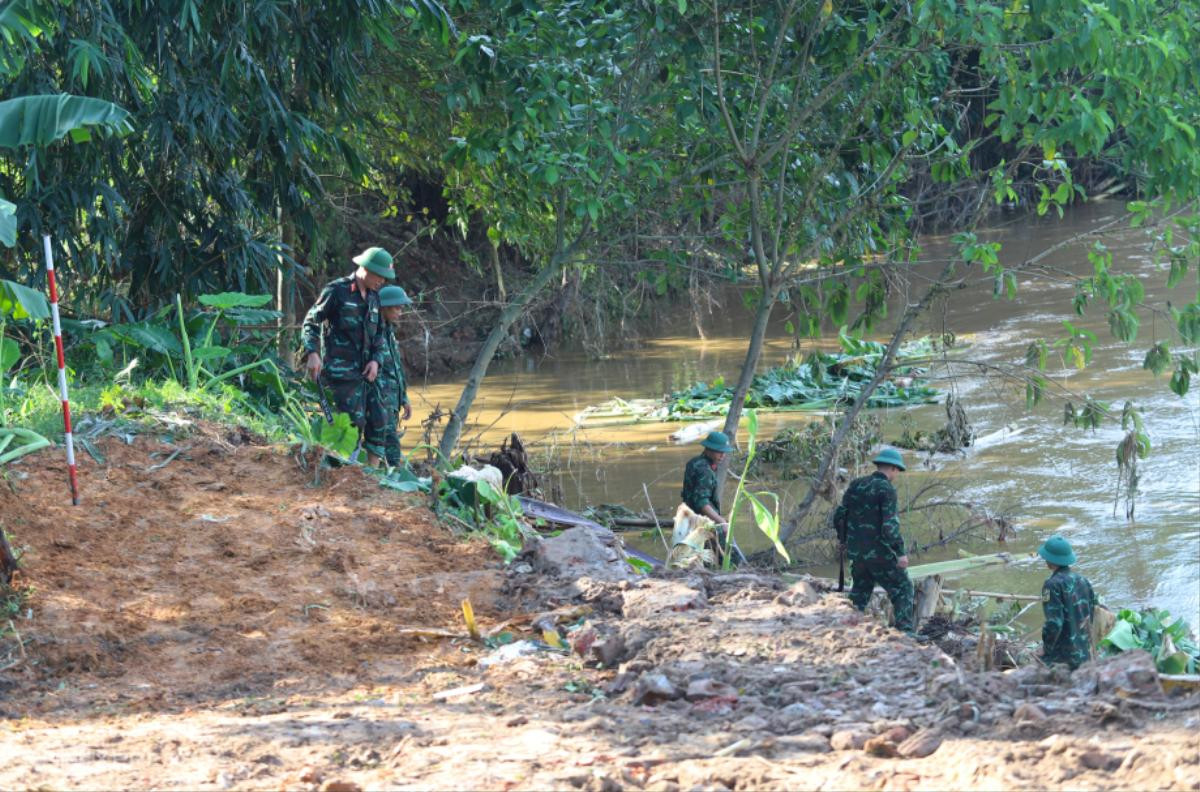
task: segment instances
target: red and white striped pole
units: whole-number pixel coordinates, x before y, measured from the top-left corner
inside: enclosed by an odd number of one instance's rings
[[[50,236],[46,233],[43,237],[54,337],[57,357],[59,386],[62,404],[66,451],[72,500],[73,505],[79,505],[77,474],[73,445],[73,440],[65,365],[64,349],[62,340],[57,291]]]

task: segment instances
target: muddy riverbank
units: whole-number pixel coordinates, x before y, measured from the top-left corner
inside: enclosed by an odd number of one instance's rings
[[[219,432],[185,438],[102,441],[106,463],[83,462],[89,505],[72,509],[57,493],[58,461],[43,453],[20,462],[19,502],[6,499],[13,531],[28,552],[19,583],[34,587],[18,625],[25,648],[21,662],[2,673],[4,721],[0,730],[0,783],[4,788],[412,789],[937,788],[1200,788],[1200,702],[1164,695],[1150,678],[1127,673],[979,672],[970,661],[913,641],[853,611],[842,597],[806,582],[789,585],[774,576],[687,574],[642,578],[592,533],[542,540],[505,570],[482,544],[463,542],[433,520],[420,497],[379,489],[356,470],[337,470],[318,483],[283,450],[242,444]],[[481,638],[470,638],[459,604],[472,601]],[[164,449],[188,447],[163,468]]]
[[[914,335],[956,333],[955,357],[971,363],[931,368],[936,385],[961,397],[975,431],[999,440],[961,455],[920,459],[900,482],[900,498],[905,500],[936,476],[958,497],[1010,518],[1015,529],[1004,546],[1018,558],[1014,566],[983,572],[971,585],[1037,595],[1045,569],[1031,554],[1045,534],[1062,532],[1080,552],[1082,568],[1105,600],[1121,606],[1166,608],[1200,625],[1200,434],[1200,412],[1194,394],[1182,400],[1140,365],[1155,326],[1148,321],[1136,344],[1125,345],[1112,337],[1101,309],[1076,316],[1071,305],[1073,287],[1065,273],[1091,271],[1085,255],[1090,240],[1061,248],[1046,260],[1049,271],[1023,279],[1015,301],[993,299],[991,280],[981,281],[941,302],[919,322]],[[495,365],[484,383],[467,437],[477,434],[476,447],[494,445],[514,430],[556,463],[555,480],[567,507],[613,502],[641,512],[648,507],[643,485],[659,511],[671,513],[678,502],[682,467],[695,449],[671,445],[666,439],[680,424],[643,424],[571,431],[573,418],[584,407],[614,398],[658,397],[701,381],[734,377],[743,356],[748,319],[735,290],[721,300],[723,308],[706,319],[704,339],[696,337],[690,314],[666,321],[659,337],[646,339],[638,348],[598,360],[580,352],[521,358]],[[1123,435],[1118,422],[1109,421],[1092,432],[1062,425],[1064,402],[1087,394],[1120,408],[1127,399],[1143,410],[1154,450],[1140,465],[1141,483],[1133,522],[1124,518],[1124,502],[1113,516],[1116,484],[1115,446]],[[1059,337],[1064,319],[1097,335],[1092,366],[1082,372],[1053,355],[1050,364],[1053,394],[1036,410],[1026,410],[1023,385],[978,375],[981,368],[1021,363],[1031,340]],[[1122,207],[1099,202],[1059,219],[1022,218],[989,234],[1004,243],[1002,260],[1014,265],[1082,231],[1109,223]],[[1195,281],[1165,292],[1165,275],[1152,264],[1147,238],[1139,232],[1102,236],[1118,264],[1132,266],[1144,280],[1147,302],[1169,298],[1181,303],[1194,296]],[[897,439],[906,426],[935,430],[946,420],[940,404],[875,412],[884,422],[886,440]],[[412,391],[418,417],[456,402],[458,381],[415,382]],[[795,352],[780,317],[769,336],[762,366],[778,364]],[[762,438],[812,420],[808,415],[761,414]],[[952,253],[946,239],[929,238],[923,253],[928,267]],[[786,508],[804,495],[796,483],[769,483]],[[751,528],[738,534],[746,549],[766,549],[767,543]],[[810,344],[827,350],[836,346],[836,327]],[[956,547],[930,552],[923,561],[956,556]],[[995,552],[992,541],[966,545],[971,552]],[[415,443],[421,430],[414,425],[404,443]]]

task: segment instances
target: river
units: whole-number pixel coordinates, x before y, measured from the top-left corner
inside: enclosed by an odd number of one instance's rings
[[[1062,275],[1023,276],[1016,300],[993,299],[991,282],[981,280],[935,304],[914,329],[914,336],[952,330],[966,349],[955,354],[985,364],[1019,364],[1031,339],[1061,337],[1064,319],[1097,335],[1092,365],[1080,372],[1051,355],[1052,381],[1071,391],[1111,403],[1118,413],[1127,399],[1143,410],[1152,444],[1152,454],[1138,464],[1141,480],[1134,521],[1125,520],[1123,503],[1114,517],[1115,447],[1123,435],[1118,419],[1091,431],[1063,425],[1063,399],[1052,395],[1033,411],[1026,411],[1023,389],[960,368],[931,370],[939,388],[957,391],[978,436],[1011,427],[1011,437],[956,457],[937,456],[928,468],[909,451],[910,470],[897,481],[901,503],[934,475],[948,482],[955,497],[1012,517],[1018,532],[1003,545],[983,540],[965,547],[972,552],[1009,551],[1014,563],[970,572],[963,582],[976,589],[1037,595],[1047,570],[1033,552],[1044,537],[1056,532],[1069,539],[1080,559],[1077,569],[1090,578],[1103,602],[1113,607],[1161,607],[1200,625],[1200,381],[1184,399],[1168,390],[1166,373],[1156,379],[1140,365],[1151,338],[1170,338],[1163,318],[1145,318],[1135,343],[1126,345],[1111,336],[1103,306],[1094,305],[1080,318],[1072,310],[1073,285]],[[597,360],[576,349],[497,362],[490,369],[464,437],[476,437],[475,450],[490,449],[513,431],[559,460],[555,474],[564,507],[613,502],[644,512],[648,495],[659,512],[671,512],[678,503],[683,465],[697,447],[670,445],[666,436],[686,424],[644,424],[567,432],[576,412],[610,398],[650,398],[720,376],[732,381],[741,363],[751,319],[735,293],[722,294],[723,309],[704,320],[705,340],[698,337],[686,305],[637,347]],[[989,230],[985,236],[1003,243],[1001,261],[1011,266],[1121,215],[1118,203],[1097,203],[1072,211],[1064,219],[1016,217]],[[1134,267],[1146,288],[1146,304],[1160,304],[1168,297],[1178,306],[1194,298],[1198,277],[1193,271],[1168,295],[1164,272],[1154,267],[1145,233],[1125,231],[1101,237],[1119,267]],[[447,410],[457,401],[461,380],[412,382],[414,416],[425,417],[437,403]],[[942,405],[883,410],[885,439],[897,437],[903,415],[917,427],[935,428],[945,423]],[[1057,249],[1043,261],[1063,272],[1090,273],[1086,254],[1095,237]],[[772,327],[760,369],[783,362],[793,350],[780,318]],[[923,238],[921,270],[935,270],[952,251],[946,237]],[[811,415],[762,413],[759,439],[770,437],[782,426],[805,424]],[[742,526],[736,536],[746,551],[767,545],[753,526]],[[954,557],[960,547],[931,550],[914,564]],[[779,489],[785,509],[805,493],[793,486]],[[814,343],[828,349],[836,346],[836,330]],[[907,295],[899,294],[888,314],[897,317]],[[658,540],[633,538],[653,553]],[[403,443],[408,448],[420,427],[412,427]],[[886,341],[886,325],[873,338]]]

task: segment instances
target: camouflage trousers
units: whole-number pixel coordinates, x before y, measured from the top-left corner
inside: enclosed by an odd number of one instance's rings
[[[376,384],[378,386],[369,388],[367,399],[370,405],[368,412],[383,423],[377,435],[372,432],[369,436],[372,440],[379,439],[380,447],[384,450],[381,455],[389,466],[398,466],[403,458],[401,453],[399,433],[397,427],[400,412],[399,395],[394,389]]]
[[[885,590],[889,597],[893,607],[896,629],[912,634],[914,630],[914,587],[906,571],[899,568],[894,561],[851,559],[851,572],[853,583],[850,593],[850,600],[858,610],[864,611],[877,584]]]
[[[333,398],[335,410],[349,415],[353,424],[363,433],[362,446],[368,453],[381,457],[385,456],[387,444],[388,417],[379,398],[375,396],[378,390],[377,386],[364,380],[326,381]],[[391,429],[394,433],[394,415]]]

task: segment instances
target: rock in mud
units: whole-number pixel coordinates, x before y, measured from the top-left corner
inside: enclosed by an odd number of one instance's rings
[[[688,685],[685,696],[688,700],[693,702],[707,698],[720,697],[737,700],[738,696],[737,689],[726,683],[710,678],[692,679]]]
[[[618,664],[626,654],[626,643],[624,638],[620,633],[612,635],[603,641],[591,645],[591,652],[603,668],[610,668]]]
[[[902,725],[896,725],[882,731],[880,735],[889,741],[898,745],[908,739],[914,732],[906,726]]]
[[[934,730],[926,729],[921,729],[899,745],[897,749],[900,755],[906,758],[924,758],[936,752],[942,743],[943,739],[942,735]]]
[[[362,787],[356,783],[348,781],[336,780],[331,780],[320,786],[320,792],[363,792]]]
[[[577,527],[565,530],[557,536],[549,538],[539,538],[532,548],[532,560],[534,569],[540,573],[572,580],[583,578],[606,581],[635,580],[638,576],[631,567],[617,537],[611,530]]]
[[[757,715],[750,715],[736,722],[733,726],[733,731],[744,732],[749,732],[764,731],[768,729],[769,725],[766,719]]]
[[[869,755],[884,758],[891,758],[899,756],[897,745],[884,735],[869,738],[863,745],[863,751]]]
[[[871,736],[868,732],[860,730],[844,730],[833,733],[830,739],[831,747],[835,750],[841,751],[862,749]]]
[[[680,692],[662,672],[649,672],[643,674],[638,680],[634,695],[634,703],[652,705],[666,701],[680,698]]]
[[[805,580],[799,580],[791,585],[787,590],[774,599],[776,603],[792,607],[803,607],[814,604],[819,600],[821,595],[813,584]]]
[[[596,630],[590,627],[586,627],[577,631],[573,637],[571,643],[573,651],[582,657],[586,657],[589,653],[598,637]]]
[[[703,583],[693,586],[691,580],[653,580],[645,580],[643,585],[624,592],[623,615],[626,619],[634,619],[645,618],[656,613],[688,611],[705,607],[707,602]]]
[[[1034,704],[1026,702],[1018,706],[1013,714],[1013,719],[1019,722],[1039,722],[1047,719],[1046,713],[1040,708]]]
[[[1099,749],[1092,748],[1079,756],[1079,762],[1086,768],[1092,770],[1110,770],[1114,769],[1122,763],[1120,759]]]
[[[785,755],[791,753],[828,753],[831,749],[829,739],[823,735],[813,732],[809,732],[802,734],[777,738],[774,744],[774,754],[779,755]]]
[[[1164,695],[1153,656],[1145,650],[1136,649],[1086,664],[1076,671],[1073,677],[1075,689],[1088,689],[1104,694],[1112,694],[1141,697],[1158,697]]]
[[[310,766],[303,767],[298,776],[298,781],[302,783],[313,784],[318,783],[322,780],[323,776],[320,771]]]

